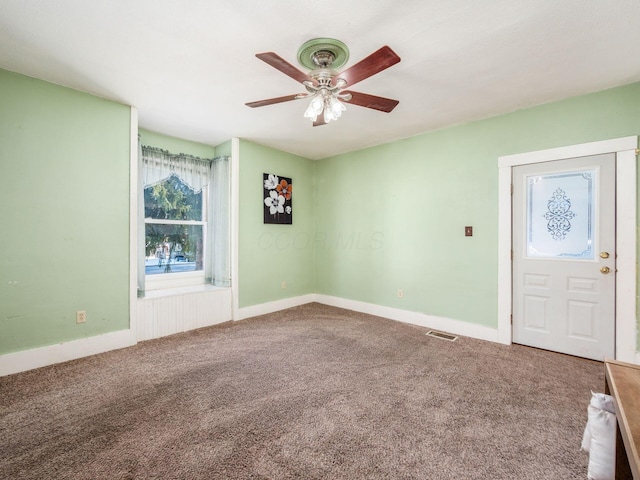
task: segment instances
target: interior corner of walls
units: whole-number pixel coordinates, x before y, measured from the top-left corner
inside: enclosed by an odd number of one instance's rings
[[[307,294],[301,296],[288,298],[256,305],[239,308],[238,320],[242,320],[253,317],[267,314],[303,305],[317,301],[317,294]]]
[[[221,156],[231,156],[233,147],[233,138],[229,138],[229,139],[214,146],[214,152],[216,157]]]
[[[136,344],[136,335],[134,329],[127,329],[77,340],[6,354],[0,356],[0,377],[77,359],[131,346]]]

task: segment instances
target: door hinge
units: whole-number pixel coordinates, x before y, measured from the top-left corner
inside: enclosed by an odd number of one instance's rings
[[[636,148],[635,153],[636,156],[639,156],[640,154],[640,148]]]
[[[513,250],[510,250],[510,256],[512,262],[514,258],[514,254]]]
[[[513,316],[511,313],[510,318],[510,322],[512,326],[513,324]]]
[[[514,186],[512,183],[510,186],[510,192],[512,196],[514,192]]]

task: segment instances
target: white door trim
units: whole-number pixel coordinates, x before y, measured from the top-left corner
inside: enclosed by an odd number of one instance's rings
[[[616,152],[616,177],[617,181],[616,196],[616,244],[617,256],[616,301],[616,360],[636,362],[636,210],[637,201],[636,158],[635,151],[638,145],[638,136],[630,136],[621,138],[498,157],[499,176],[498,181],[499,208],[498,213],[499,228],[498,249],[498,341],[510,345],[512,337],[511,315],[512,311],[512,263],[511,259],[512,243],[511,179],[514,166]]]

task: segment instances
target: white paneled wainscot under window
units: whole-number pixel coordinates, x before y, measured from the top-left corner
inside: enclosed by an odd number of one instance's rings
[[[137,298],[137,341],[148,340],[213,325],[232,320],[232,293],[231,288],[220,288],[209,286],[197,286],[158,291],[147,291],[145,298]]]

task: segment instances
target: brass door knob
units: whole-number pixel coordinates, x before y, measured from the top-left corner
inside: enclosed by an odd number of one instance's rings
[[[601,268],[600,269],[601,273],[604,274],[608,274],[610,272],[610,268],[606,266],[605,266]]]
[[[600,255],[601,258],[606,259],[610,257],[608,256],[610,256],[608,252],[601,252]]]

